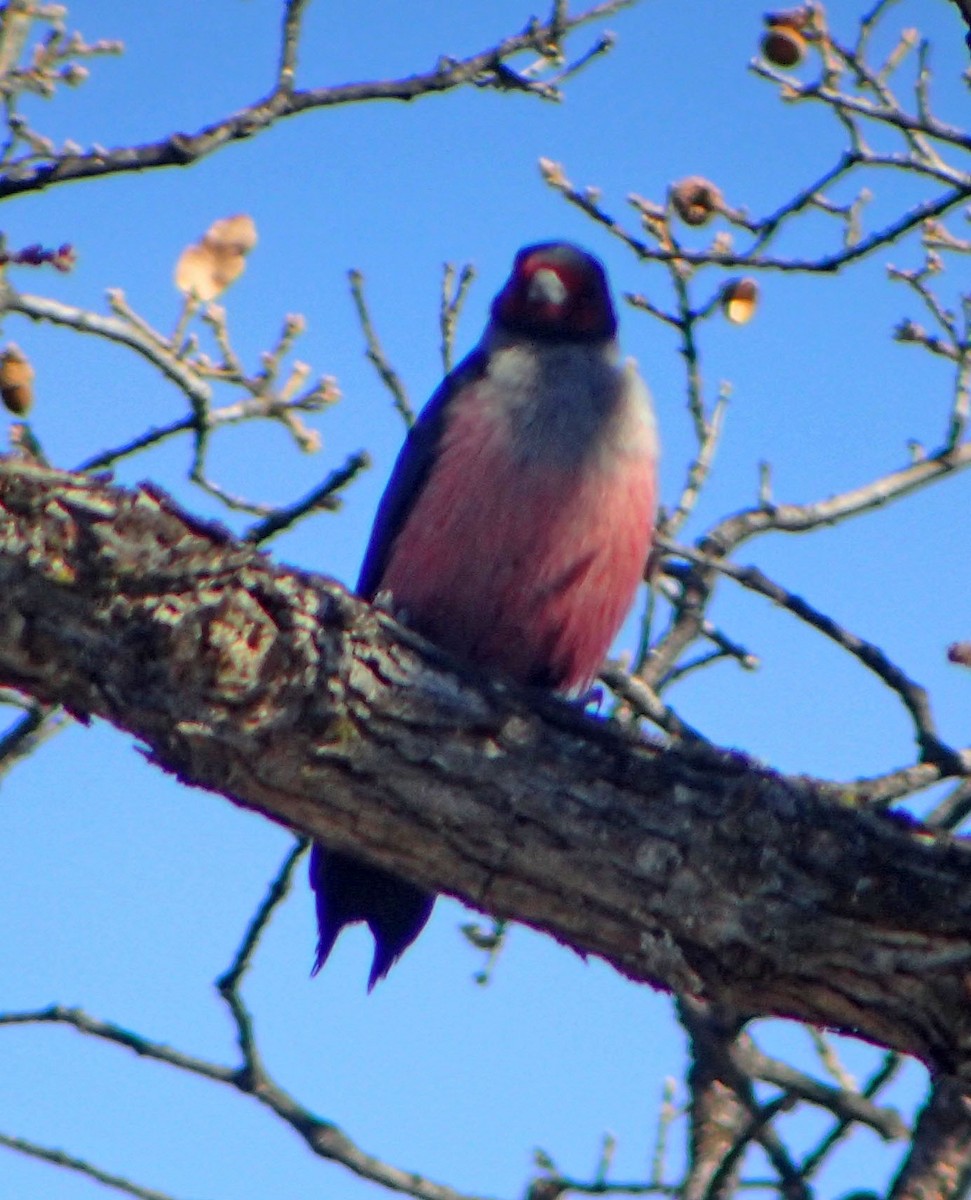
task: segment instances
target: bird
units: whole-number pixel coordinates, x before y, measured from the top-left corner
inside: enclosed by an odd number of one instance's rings
[[[604,267],[596,257],[572,243],[551,241],[526,246],[517,253],[510,276],[492,303],[490,318],[480,342],[444,379],[411,428],[381,500],[355,591],[363,600],[388,602],[410,627],[466,663],[575,700],[587,694],[644,578],[656,521],[658,439],[651,399],[633,360],[621,361],[615,311]],[[369,993],[419,935],[432,911],[435,895],[351,855],[314,844],[310,867],[319,931],[314,972],[321,970],[344,926],[364,921],[374,937],[374,956],[368,982]]]

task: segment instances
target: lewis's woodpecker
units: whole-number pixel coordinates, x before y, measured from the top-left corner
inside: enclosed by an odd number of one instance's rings
[[[616,317],[603,267],[597,259],[572,244],[552,242],[528,246],[517,254],[510,277],[492,304],[490,320],[478,345],[442,382],[407,437],[379,507],[356,591],[367,601],[384,592],[409,625],[459,658],[533,686],[576,697],[589,690],[644,574],[655,526],[658,442],[650,398],[632,360],[620,362]],[[369,991],[416,938],[430,916],[435,896],[394,875],[317,844],[309,868],[320,926],[315,971],[323,965],[343,927],[366,921],[376,942]]]

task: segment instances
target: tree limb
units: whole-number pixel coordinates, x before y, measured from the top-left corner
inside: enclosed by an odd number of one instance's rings
[[[85,718],[102,717],[143,741],[153,760],[185,782],[223,793],[240,805],[498,915],[517,919],[610,962],[626,976],[754,1015],[784,1015],[848,1031],[911,1055],[971,1085],[971,847],[902,819],[842,805],[838,790],[805,778],[782,778],[739,753],[696,746],[664,751],[561,702],[478,676],[322,577],[274,566],[260,551],[184,514],[159,490],[124,491],[100,481],[10,459],[0,466],[0,682]]]
[[[33,156],[8,164],[0,174],[0,198],[43,189],[65,182],[161,167],[190,165],[234,141],[251,138],[284,118],[312,109],[371,100],[410,100],[474,83],[502,90],[513,88],[553,99],[560,97],[556,85],[525,77],[508,67],[508,60],[528,50],[538,51],[579,27],[628,7],[635,0],[604,0],[573,16],[560,20],[554,7],[554,16],[545,23],[533,19],[521,33],[507,37],[495,45],[463,59],[441,58],[431,70],[391,80],[374,80],[303,89],[294,87],[300,19],[305,0],[289,0],[284,15],[278,71],[270,93],[192,133],[177,132],[151,143],[107,149],[98,145],[87,151],[73,150],[46,156],[40,163]],[[607,48],[600,39],[598,51]]]

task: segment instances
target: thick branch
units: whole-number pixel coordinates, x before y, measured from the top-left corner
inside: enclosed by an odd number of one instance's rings
[[[971,848],[902,820],[847,808],[825,784],[779,777],[737,753],[698,747],[663,751],[558,702],[459,671],[443,655],[327,580],[274,566],[257,550],[186,516],[157,490],[123,491],[99,481],[10,460],[0,468],[0,682],[127,730],[149,747],[154,760],[184,781],[224,793],[239,804],[504,917],[517,918],[610,962],[626,975],[752,1014],[786,1015],[846,1030],[913,1055],[971,1085]]]

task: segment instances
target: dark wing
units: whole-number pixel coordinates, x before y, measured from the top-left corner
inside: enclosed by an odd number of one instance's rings
[[[358,579],[357,594],[367,600],[373,600],[379,590],[393,542],[405,524],[434,464],[451,400],[461,390],[485,375],[487,357],[480,345],[470,353],[443,381],[426,405],[404,443],[379,506]]]
[[[316,843],[311,854],[310,881],[316,897],[318,940],[314,974],[324,965],[340,932],[348,925],[365,921],[374,936],[375,951],[367,989],[371,990],[420,933],[431,913],[435,896],[391,874]],[[429,401],[405,441],[381,501],[358,580],[357,594],[371,601],[380,588],[393,542],[403,527],[433,467],[447,417],[449,403],[460,390],[484,376],[486,354],[478,347],[445,379]]]

